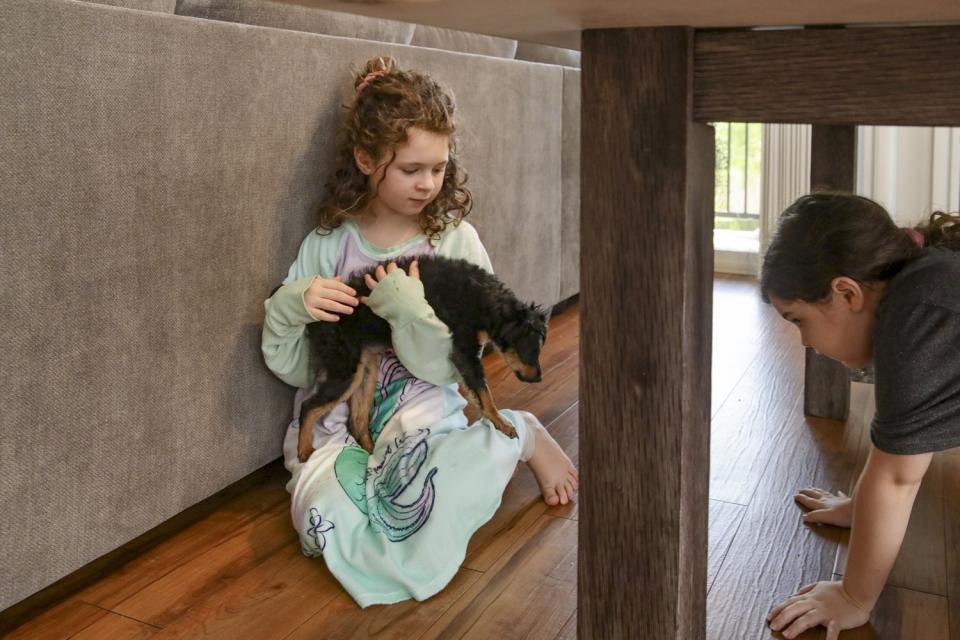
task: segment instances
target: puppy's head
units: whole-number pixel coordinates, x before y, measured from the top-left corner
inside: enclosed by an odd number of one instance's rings
[[[546,338],[549,312],[534,304],[521,306],[513,316],[501,327],[500,334],[494,338],[494,342],[507,363],[521,381],[528,382],[541,382],[541,369],[539,361],[540,352]]]

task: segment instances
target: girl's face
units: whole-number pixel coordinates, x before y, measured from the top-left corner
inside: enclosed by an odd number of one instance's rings
[[[435,133],[411,126],[407,131],[407,141],[395,147],[395,156],[391,163],[389,153],[375,164],[371,162],[369,156],[361,150],[355,150],[355,158],[359,169],[367,176],[370,187],[377,194],[371,203],[370,210],[376,216],[385,215],[390,216],[395,215],[415,217],[431,202],[436,198],[441,189],[449,156],[449,145],[448,136]]]
[[[863,368],[871,362],[873,357],[873,330],[877,306],[882,296],[884,287],[881,282],[868,287],[850,278],[840,277],[833,280],[829,297],[821,302],[788,301],[775,297],[771,297],[772,304],[781,315],[799,328],[803,345],[812,348],[819,353],[842,363],[851,368]]]

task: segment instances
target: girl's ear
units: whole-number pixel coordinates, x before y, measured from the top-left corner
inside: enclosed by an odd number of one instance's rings
[[[353,150],[355,161],[358,168],[364,175],[370,176],[375,171],[375,163],[368,153],[360,147],[355,146]]]
[[[842,300],[845,305],[853,312],[859,312],[865,307],[865,296],[862,285],[854,279],[844,276],[833,278],[831,285],[831,291],[834,295],[835,299]]]

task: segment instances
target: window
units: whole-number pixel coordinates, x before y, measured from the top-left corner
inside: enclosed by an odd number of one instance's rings
[[[762,124],[757,123],[713,123],[715,130],[715,229],[722,230],[752,232],[758,231],[761,200]]]

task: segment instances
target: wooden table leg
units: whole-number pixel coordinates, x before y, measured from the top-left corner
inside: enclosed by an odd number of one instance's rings
[[[712,128],[692,121],[693,30],[685,28],[635,28],[583,32],[581,162],[581,312],[580,435],[581,486],[579,532],[578,637],[582,639],[643,638],[698,640],[705,636],[713,255],[712,251],[714,138]]]
[[[814,125],[812,129],[811,146],[811,189],[836,189],[853,192],[855,185],[855,153],[856,131],[855,126],[830,126]],[[804,404],[804,413],[811,416],[845,421],[849,415],[850,395],[850,382],[848,369],[840,363],[820,355],[808,348],[806,358]]]

